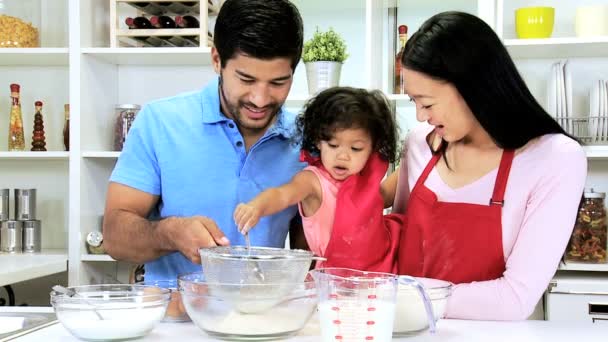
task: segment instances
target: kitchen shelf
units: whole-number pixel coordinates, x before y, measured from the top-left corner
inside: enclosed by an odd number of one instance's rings
[[[65,250],[43,250],[42,253],[32,253],[0,254],[0,286],[6,285],[46,276],[67,271],[67,254]]]
[[[568,37],[564,38],[528,39],[508,39],[504,40],[504,44],[513,58],[517,59],[530,58],[549,58],[588,57],[608,57],[608,37],[579,38],[577,37]]]
[[[69,160],[69,152],[63,152],[57,151],[45,152],[39,151],[33,152],[29,151],[17,152],[2,151],[0,154],[0,160],[23,160],[27,159],[40,160]]]
[[[117,151],[89,151],[87,152],[83,152],[82,155],[83,158],[102,158],[117,159],[120,155],[121,152]]]
[[[146,47],[144,48],[82,48],[81,52],[85,55],[91,56],[110,64],[123,65],[211,65],[211,61],[210,48],[206,47]]]
[[[68,66],[68,48],[2,48],[0,51],[0,66]]]
[[[82,262],[83,261],[96,262],[112,262],[117,261],[114,259],[110,256],[106,254],[83,254],[81,257]]]
[[[593,159],[597,159],[608,158],[608,145],[590,145],[588,146],[584,146],[583,148],[586,154],[587,158]]]
[[[559,266],[558,270],[569,271],[587,271],[604,272],[608,272],[608,263],[604,264],[597,264],[575,263],[565,263],[561,262]]]

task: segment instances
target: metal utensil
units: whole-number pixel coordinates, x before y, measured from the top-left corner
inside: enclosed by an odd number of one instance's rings
[[[77,292],[71,289],[64,287],[60,285],[56,285],[51,288],[56,292],[58,292],[63,294],[69,297],[73,297],[76,296],[81,298],[85,298],[77,293]],[[85,303],[92,306],[95,313],[99,319],[99,320],[103,320],[103,318],[101,314],[96,310],[95,305],[94,305],[89,302],[85,300],[84,301]]]
[[[260,282],[264,283],[265,279],[264,275],[257,261],[251,261],[251,262],[253,266],[252,272],[253,271],[255,276]],[[248,253],[246,254],[250,257],[251,250],[250,239],[247,231],[245,235],[246,248]]]

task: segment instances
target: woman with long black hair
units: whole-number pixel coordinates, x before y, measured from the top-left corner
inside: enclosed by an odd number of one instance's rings
[[[446,12],[435,15],[425,22],[406,44],[401,60],[406,92],[415,104],[417,120],[425,123],[408,134],[399,171],[390,176],[383,185],[387,206],[393,205],[393,212],[406,213],[407,221],[400,234],[398,273],[447,280],[456,284],[447,306],[446,316],[452,318],[496,320],[525,319],[531,314],[554,274],[572,231],[587,172],[586,156],[579,143],[567,134],[545,111],[532,96],[501,41],[487,24],[473,15],[457,12]]]

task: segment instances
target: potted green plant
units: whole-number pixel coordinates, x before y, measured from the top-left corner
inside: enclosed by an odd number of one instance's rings
[[[339,85],[340,74],[342,64],[348,57],[345,42],[340,35],[331,28],[328,31],[322,32],[317,28],[312,38],[304,43],[302,59],[305,64],[307,75],[309,93],[314,94],[324,89]]]

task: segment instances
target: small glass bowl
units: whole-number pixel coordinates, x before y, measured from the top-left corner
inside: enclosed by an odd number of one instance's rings
[[[295,334],[302,329],[315,311],[317,304],[317,296],[314,283],[311,279],[300,283],[290,284],[290,290],[278,297],[273,291],[277,284],[243,284],[207,283],[202,272],[197,272],[180,276],[178,282],[184,306],[192,320],[199,328],[212,337],[233,341],[238,340],[245,341],[277,339],[282,339]],[[242,290],[246,292],[242,297],[237,294]]]
[[[400,283],[397,292],[397,300],[393,330],[393,336],[404,336],[416,334],[426,331],[429,327],[429,324],[424,304],[417,291],[414,287]],[[448,298],[451,294],[453,283],[441,280],[428,278],[415,277],[415,279],[423,285],[431,301],[434,315],[436,322],[444,316]]]
[[[50,292],[50,301],[58,319],[69,332],[78,338],[90,341],[125,340],[144,336],[150,332],[163,317],[169,302],[170,290],[153,286],[118,284],[106,284],[104,285],[90,285],[70,287],[77,294],[70,296],[54,291]]]

